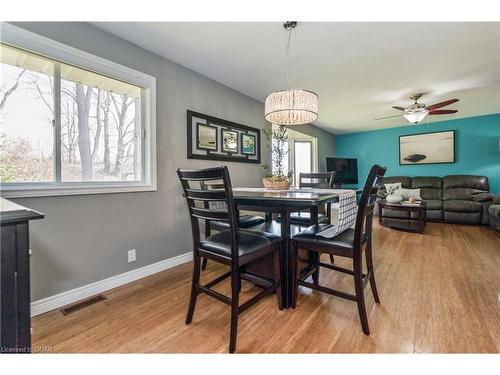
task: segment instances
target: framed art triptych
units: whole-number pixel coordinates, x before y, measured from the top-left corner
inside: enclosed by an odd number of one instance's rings
[[[260,163],[260,129],[255,128],[187,110],[187,159],[198,159],[228,161],[251,163]]]

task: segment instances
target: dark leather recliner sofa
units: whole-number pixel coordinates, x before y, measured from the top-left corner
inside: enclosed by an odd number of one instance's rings
[[[500,232],[500,195],[493,198],[493,204],[489,206],[488,213],[489,211],[489,222],[490,226]]]
[[[451,175],[443,177],[418,177],[396,176],[384,178],[383,183],[392,183],[401,182],[403,188],[414,189],[420,189],[420,194],[427,207],[427,220],[436,221],[441,221],[453,223],[474,224],[488,224],[489,217],[488,213],[488,209],[492,202],[492,197],[489,193],[489,187],[488,178],[484,176],[462,175]],[[409,218],[409,213],[398,211],[383,209],[382,214],[385,217],[404,218]],[[384,199],[386,196],[385,188],[381,188],[378,193],[379,198]]]

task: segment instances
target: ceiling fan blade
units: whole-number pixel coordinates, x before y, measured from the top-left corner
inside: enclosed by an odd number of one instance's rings
[[[431,110],[433,111],[429,111],[429,115],[440,115],[449,114],[453,114],[458,112],[458,110]]]
[[[459,101],[459,99],[451,99],[446,101],[440,102],[426,107],[430,111],[447,106],[454,103]]]
[[[397,110],[404,111],[405,109],[404,107],[396,106],[392,106],[392,108]]]
[[[399,117],[401,117],[401,115],[392,115],[394,116],[390,116],[379,118],[373,119],[376,120],[380,120],[392,118]]]

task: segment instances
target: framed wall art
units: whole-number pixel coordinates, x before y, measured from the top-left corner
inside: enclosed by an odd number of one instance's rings
[[[260,164],[261,150],[260,133],[260,129],[236,123],[204,114],[188,110],[187,113],[187,159],[198,159],[252,163]]]
[[[197,149],[202,150],[208,150],[217,151],[218,147],[217,127],[201,123],[196,123],[196,129]]]
[[[222,129],[221,131],[222,145],[222,151],[230,153],[237,153],[238,151],[238,132],[229,130]]]
[[[412,135],[400,136],[399,141],[400,165],[430,164],[447,163],[455,163],[455,130],[446,131],[426,133]]]
[[[241,133],[241,153],[245,155],[255,155],[256,153],[256,139],[254,135],[243,133]]]

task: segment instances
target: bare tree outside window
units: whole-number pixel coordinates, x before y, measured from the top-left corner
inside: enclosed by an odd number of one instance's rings
[[[56,118],[60,119],[60,137],[59,141],[61,157],[61,182],[143,181],[141,101],[141,88],[93,72],[40,57],[9,46],[1,45],[2,51],[1,60],[0,117],[0,183],[52,182],[55,176],[53,155],[56,148],[53,141]],[[60,96],[55,95],[54,73],[56,64],[60,66],[61,75],[59,79],[61,91]],[[54,113],[55,101],[60,102],[60,113]]]
[[[51,111],[41,99],[40,95],[33,82],[40,81],[50,86],[51,78],[42,72],[32,71],[24,68],[1,63],[0,109],[0,183],[16,183],[49,182],[53,180],[53,127],[52,123],[53,115]],[[43,89],[50,93],[50,87],[43,86]],[[53,101],[53,97],[47,98]]]

